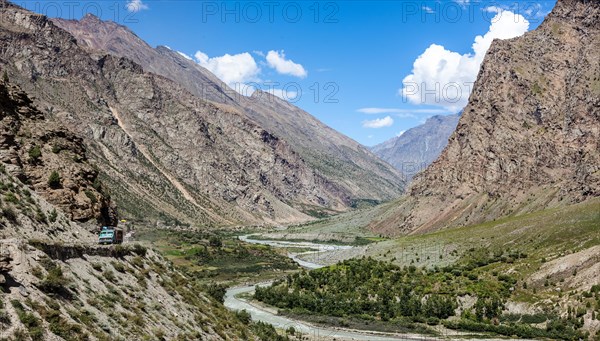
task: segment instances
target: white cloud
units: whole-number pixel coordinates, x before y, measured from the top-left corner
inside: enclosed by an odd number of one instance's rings
[[[472,86],[476,79],[481,64],[489,47],[494,39],[505,39],[517,37],[525,33],[529,27],[529,22],[521,15],[506,10],[499,12],[492,20],[489,30],[485,35],[476,37],[472,47],[474,53],[462,54],[448,50],[444,46],[433,44],[421,55],[414,61],[412,73],[403,79],[403,87],[399,92],[405,99],[414,104],[425,104],[441,106],[451,111],[455,112],[461,109],[467,104]]]
[[[184,53],[179,51],[177,51],[178,54],[185,58],[189,60],[194,60],[191,57]]]
[[[273,68],[280,74],[290,75],[302,78],[306,77],[307,73],[303,66],[299,64],[295,63],[291,60],[287,60],[285,57],[284,51],[274,51],[272,50],[267,53],[266,59],[269,67]]]
[[[393,125],[394,121],[390,116],[386,116],[385,118],[371,120],[367,120],[362,122],[362,126],[366,128],[375,128],[375,129],[379,128],[388,127]]]
[[[436,12],[430,7],[428,6],[422,6],[422,10],[425,12],[431,14]]]
[[[149,7],[140,0],[129,0],[126,5],[126,8],[129,12],[136,13],[140,11],[149,9]]]
[[[209,57],[199,50],[195,55],[196,61],[202,66],[209,70],[224,82],[234,88],[235,88],[236,83],[243,83],[257,81],[260,69],[252,56],[247,52],[234,55],[225,54],[225,55],[218,57]]]
[[[503,9],[499,7],[495,6],[489,6],[482,9],[486,12],[491,13],[499,13],[503,11]]]

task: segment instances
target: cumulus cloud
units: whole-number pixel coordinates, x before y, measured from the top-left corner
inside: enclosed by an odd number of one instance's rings
[[[177,51],[178,54],[185,58],[189,60],[190,60],[194,61],[193,60],[191,57],[184,53],[179,51]]]
[[[293,60],[286,59],[284,51],[274,51],[272,50],[267,53],[266,57],[267,65],[272,68],[276,70],[279,74],[283,74],[303,78],[307,76],[307,73],[303,66],[292,61]]]
[[[393,125],[394,121],[390,116],[386,116],[385,118],[371,120],[367,120],[362,122],[362,126],[366,128],[375,128],[375,129],[379,128],[388,127]]]
[[[205,53],[198,51],[195,55],[197,63],[209,70],[224,82],[234,88],[236,84],[256,81],[260,72],[260,69],[251,54],[246,52],[234,55],[226,54],[222,56],[209,58]]]
[[[421,55],[414,61],[412,73],[403,79],[403,88],[399,91],[403,98],[414,104],[425,104],[441,106],[451,111],[456,112],[465,106],[485,55],[494,39],[508,39],[523,35],[529,28],[529,23],[523,16],[506,10],[502,11],[498,10],[491,22],[489,30],[485,35],[476,37],[472,47],[474,53],[462,54],[448,50],[444,46],[433,44]],[[489,12],[497,10],[488,6]]]
[[[140,0],[129,0],[126,5],[126,8],[129,12],[136,13],[143,10],[147,10],[149,7]]]

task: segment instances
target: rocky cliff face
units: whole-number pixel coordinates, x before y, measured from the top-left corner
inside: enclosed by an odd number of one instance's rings
[[[404,184],[399,172],[380,160],[368,150],[356,142],[325,125],[310,114],[291,104],[267,93],[259,91],[248,97],[238,94],[207,70],[176,52],[164,47],[152,48],[127,28],[110,21],[102,21],[91,15],[87,15],[81,21],[56,19],[52,19],[54,23],[68,31],[76,38],[79,44],[94,50],[128,58],[139,64],[146,70],[173,80],[198,97],[234,107],[265,129],[289,144],[290,148],[300,156],[311,168],[315,169],[340,190],[351,201],[359,199],[389,200],[398,197],[403,190]]]
[[[109,55],[92,53],[78,45],[73,36],[56,26],[44,16],[35,14],[5,2],[0,2],[0,9],[3,20],[0,24],[0,67],[28,93],[35,96],[34,103],[83,138],[91,157],[96,161],[105,183],[121,211],[134,218],[149,218],[212,225],[267,222],[284,223],[310,219],[305,213],[314,210],[343,210],[351,200],[344,189],[316,172],[284,141],[251,121],[236,107],[207,101],[191,94],[180,86],[165,78],[146,72],[131,60]]]
[[[436,160],[446,146],[449,138],[456,128],[460,116],[457,114],[444,116],[439,115],[430,118],[423,124],[408,130],[401,135],[384,142],[371,148],[372,152],[401,171],[404,176],[410,181],[415,175],[424,169]]]
[[[596,1],[570,0],[559,0],[555,8],[539,28],[519,38],[494,42],[484,61],[468,105],[465,109],[456,130],[440,158],[415,179],[408,196],[388,216],[373,224],[374,229],[391,232],[421,232],[449,226],[457,226],[584,200],[588,198],[600,196],[600,47],[600,3]]]
[[[84,221],[95,219],[101,224],[116,224],[116,213],[109,199],[103,192],[96,168],[88,161],[82,139],[52,120],[46,118],[42,112],[32,105],[32,101],[17,87],[5,81],[0,81],[0,160],[8,172],[27,184],[48,201],[68,214],[71,220]]]

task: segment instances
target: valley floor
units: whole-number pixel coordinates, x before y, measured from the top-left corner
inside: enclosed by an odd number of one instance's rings
[[[385,240],[364,229],[363,217],[373,214],[373,210],[362,212],[354,212],[302,226],[294,226],[283,230],[252,237],[272,241],[282,239],[289,241],[325,241],[329,245],[335,243],[355,246],[309,253],[299,256],[302,261],[333,266],[343,260],[367,257],[404,268],[409,267],[422,268],[424,272],[453,271],[455,282],[466,286],[478,283],[503,284],[508,291],[502,309],[497,318],[501,325],[523,325],[546,330],[550,328],[572,328],[591,338],[599,332],[600,323],[600,199],[594,199],[583,203],[519,216],[512,216],[477,225],[445,230],[424,235],[409,236]],[[492,319],[485,323],[485,318],[469,324],[464,312],[473,310],[477,297],[472,297],[469,302],[464,302],[464,294],[459,293],[461,318],[445,325],[451,328],[501,332],[498,328],[486,326],[497,324]],[[561,338],[569,339],[569,334],[554,334]],[[299,316],[294,309],[290,308],[293,316]]]

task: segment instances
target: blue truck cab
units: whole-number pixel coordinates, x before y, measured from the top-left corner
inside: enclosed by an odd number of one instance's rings
[[[121,244],[123,241],[123,231],[118,229],[115,227],[110,227],[104,226],[100,232],[98,240],[99,244]]]

